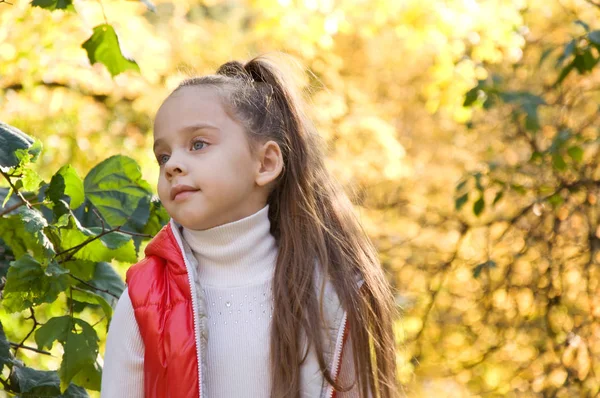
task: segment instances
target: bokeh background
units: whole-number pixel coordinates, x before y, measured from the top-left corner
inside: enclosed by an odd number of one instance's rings
[[[600,1],[587,0],[155,0],[152,4],[126,0],[73,1],[72,10],[48,10],[24,0],[0,1],[0,119],[43,141],[44,152],[36,167],[46,180],[64,164],[72,164],[81,176],[112,154],[131,155],[141,166],[144,177],[154,185],[158,170],[152,154],[152,119],[164,97],[188,75],[212,73],[222,62],[282,51],[294,57],[310,107],[309,112],[328,145],[328,167],[346,189],[377,249],[395,291],[399,314],[396,324],[398,377],[408,397],[595,397],[600,392],[600,152],[599,97]],[[101,62],[91,65],[83,45],[95,26],[106,23],[114,27],[123,53],[140,67],[113,76]],[[28,329],[21,319],[1,312],[8,337]],[[23,350],[18,354],[28,362],[55,369],[54,359]],[[98,325],[102,352],[106,328]],[[61,1],[37,1],[60,8]]]

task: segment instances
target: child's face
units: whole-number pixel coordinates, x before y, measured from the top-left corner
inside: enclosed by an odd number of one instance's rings
[[[180,89],[165,100],[157,113],[154,128],[154,150],[160,169],[158,184],[158,194],[167,211],[175,220],[186,228],[200,230],[213,227],[249,216],[264,207],[264,199],[255,183],[256,172],[261,162],[253,157],[244,128],[228,116],[217,93],[211,87],[193,86]]]

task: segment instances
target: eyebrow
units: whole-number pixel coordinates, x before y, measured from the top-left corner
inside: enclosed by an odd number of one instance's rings
[[[219,130],[219,128],[214,125],[207,123],[197,123],[181,128],[178,132],[178,133],[183,134],[188,134],[195,131],[203,129]],[[164,140],[159,138],[154,142],[153,146],[153,150],[157,150],[156,149],[159,145],[163,144]]]

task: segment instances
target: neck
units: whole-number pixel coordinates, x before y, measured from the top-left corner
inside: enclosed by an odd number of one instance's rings
[[[202,284],[207,286],[234,287],[263,282],[272,277],[277,257],[277,245],[275,239],[270,233],[270,222],[268,216],[269,204],[249,217],[204,230],[191,230],[183,227],[183,236],[191,248],[199,264],[199,277]]]

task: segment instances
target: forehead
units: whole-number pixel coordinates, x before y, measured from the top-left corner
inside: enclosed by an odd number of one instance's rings
[[[170,95],[163,103],[159,109],[155,117],[154,130],[155,136],[164,134],[194,124],[211,124],[221,127],[229,123],[233,122],[226,112],[222,104],[221,98],[216,88],[204,86],[187,86],[179,89]]]

